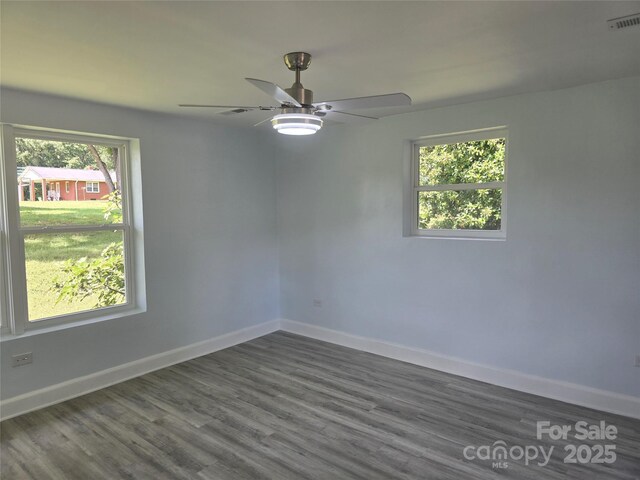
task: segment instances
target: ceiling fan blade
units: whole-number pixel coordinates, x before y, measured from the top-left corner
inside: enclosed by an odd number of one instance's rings
[[[266,122],[271,120],[273,118],[271,117],[267,117],[267,118],[255,124],[254,123],[254,127],[256,127]]]
[[[393,93],[393,94],[359,97],[353,98],[319,102],[314,104],[314,106],[330,105],[334,109],[339,109],[340,111],[361,109],[368,108],[377,108],[403,106],[411,105],[411,98],[407,95],[403,93]]]
[[[191,104],[190,104],[180,104],[179,107],[196,107],[213,108],[224,109],[226,110],[218,113],[220,115],[232,115],[246,112],[255,110],[266,111],[271,111],[275,110],[280,107],[266,106],[240,106],[218,105]]]
[[[378,120],[378,118],[339,111],[334,110],[330,110],[322,117],[330,120],[342,123],[362,123],[367,122],[371,120]]]
[[[179,104],[178,107],[196,107],[213,108],[236,109],[241,109],[248,110],[268,108],[271,109],[272,107],[249,106],[244,106],[222,105],[218,105],[196,104]]]
[[[233,108],[235,109],[227,110],[217,113],[220,115],[234,115],[254,110],[255,109],[241,108]]]
[[[289,104],[298,107],[302,106],[295,98],[290,95],[283,89],[277,85],[273,83],[266,81],[257,79],[249,78],[244,78],[249,82],[282,104]]]

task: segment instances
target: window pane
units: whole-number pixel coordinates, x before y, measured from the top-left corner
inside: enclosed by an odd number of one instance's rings
[[[16,138],[16,154],[21,226],[40,226],[117,223],[121,222],[121,212],[118,194],[119,187],[120,155],[119,149],[97,144],[93,145],[26,138]]]
[[[483,183],[504,180],[505,150],[506,142],[504,138],[419,147],[419,185],[457,184],[472,183]]]
[[[25,235],[25,249],[29,321],[33,321],[59,315],[72,313],[125,303],[125,281],[122,231],[100,231],[98,232],[87,232]]]
[[[502,189],[479,189],[477,190],[445,191],[418,191],[418,229],[491,230],[501,230],[501,211]]]

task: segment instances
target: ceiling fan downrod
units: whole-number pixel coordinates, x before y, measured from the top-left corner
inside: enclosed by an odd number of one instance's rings
[[[304,107],[308,108],[312,107],[313,101],[313,91],[304,88],[300,81],[301,73],[309,67],[311,59],[311,55],[306,52],[291,52],[284,55],[284,62],[288,69],[295,72],[295,81],[291,87],[284,90],[294,98]]]

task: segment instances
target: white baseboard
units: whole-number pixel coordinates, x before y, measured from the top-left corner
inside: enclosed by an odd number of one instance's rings
[[[104,388],[147,373],[223,349],[254,339],[275,331],[279,329],[279,321],[275,320],[235,331],[213,338],[147,357],[128,363],[54,385],[38,390],[4,400],[0,404],[0,420],[4,420]]]
[[[510,370],[483,365],[429,351],[364,337],[290,320],[282,319],[279,327],[285,331],[402,361],[492,384],[561,401],[634,418],[640,419],[640,398],[585,386],[541,377]]]
[[[483,365],[425,350],[359,336],[299,322],[283,319],[259,324],[196,343],[158,354],[1,401],[0,406],[0,420],[4,420],[104,388],[141,375],[248,341],[281,329],[285,331],[418,365],[512,389],[616,414],[640,419],[640,398],[527,374],[515,371]]]

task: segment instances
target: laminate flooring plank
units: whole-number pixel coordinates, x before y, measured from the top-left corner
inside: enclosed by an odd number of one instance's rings
[[[97,396],[97,392],[69,401],[81,412],[82,422],[109,440],[109,445],[118,450],[123,460],[121,461],[125,468],[141,463],[149,470],[159,472],[161,478],[186,479],[192,478],[189,472],[174,462],[175,458],[180,461],[180,457],[171,458],[172,451],[171,446],[167,445],[165,451],[150,442],[154,438],[145,438],[134,431],[135,424],[143,421],[134,415],[117,413],[110,409],[102,397],[100,401],[90,398]]]

